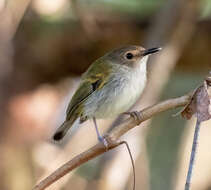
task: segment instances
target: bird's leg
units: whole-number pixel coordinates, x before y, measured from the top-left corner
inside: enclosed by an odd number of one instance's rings
[[[138,123],[142,118],[142,116],[141,112],[137,111],[133,111],[131,112],[123,112],[123,114],[125,114],[129,115],[134,118],[134,121],[135,119]]]
[[[105,138],[101,136],[99,131],[98,128],[97,124],[96,119],[97,118],[93,117],[93,120],[95,127],[97,135],[99,141],[103,143],[106,148],[108,147],[108,143]]]

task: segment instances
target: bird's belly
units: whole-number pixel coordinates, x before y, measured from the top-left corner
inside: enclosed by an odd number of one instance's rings
[[[104,96],[107,96],[104,98],[102,98],[102,101],[98,103],[97,108],[93,114],[96,118],[105,118],[114,117],[121,113],[125,112],[126,111],[136,102],[143,90],[145,86],[145,79],[142,75],[142,78],[135,77],[129,81],[124,84],[119,83],[121,84],[114,86],[116,87],[109,86],[106,88],[110,88],[107,93],[105,92]]]
[[[121,93],[118,95],[112,98],[111,100],[99,107],[99,109],[97,109],[95,114],[97,118],[101,118],[114,117],[119,114],[128,110],[136,101],[138,97],[137,95],[139,94],[135,93],[131,93],[131,91]]]

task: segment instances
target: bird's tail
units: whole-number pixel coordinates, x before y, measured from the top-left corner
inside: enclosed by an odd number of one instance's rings
[[[53,138],[55,141],[59,141],[60,140],[65,136],[67,132],[72,126],[76,120],[78,118],[75,118],[64,122],[57,130],[53,136]]]

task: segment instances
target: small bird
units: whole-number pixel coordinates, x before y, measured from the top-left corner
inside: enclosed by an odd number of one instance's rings
[[[106,54],[95,61],[82,76],[79,86],[71,100],[66,111],[66,119],[62,125],[58,128],[53,137],[55,141],[60,141],[78,118],[81,124],[89,119],[93,120],[97,135],[99,141],[104,143],[107,147],[107,143],[104,138],[100,135],[96,121],[96,119],[102,119],[114,117],[129,110],[141,95],[146,84],[147,76],[147,70],[146,68],[149,55],[159,51],[162,48],[156,48],[144,49],[143,47],[131,45],[117,49],[116,49]]]

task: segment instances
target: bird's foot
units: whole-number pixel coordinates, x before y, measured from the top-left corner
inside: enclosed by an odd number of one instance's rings
[[[136,122],[137,120],[138,125],[139,124],[143,117],[142,118],[142,113],[138,111],[133,111],[131,112],[126,112],[122,113],[125,114],[130,115]]]
[[[108,143],[105,137],[99,136],[98,137],[99,142],[103,143],[106,148],[107,150],[108,148]]]

